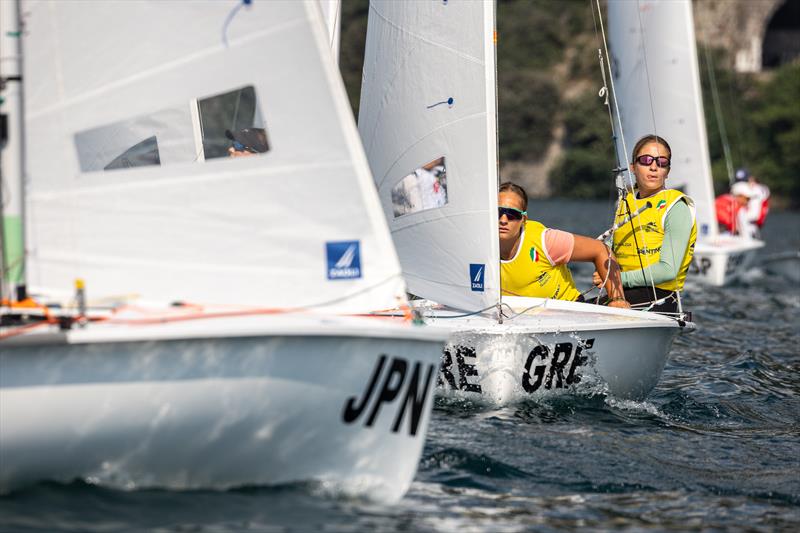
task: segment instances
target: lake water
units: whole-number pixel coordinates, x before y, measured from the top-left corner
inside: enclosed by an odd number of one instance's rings
[[[504,531],[596,529],[672,530],[701,529],[800,530],[800,288],[754,268],[745,283],[721,289],[688,285],[684,302],[693,312],[699,331],[677,339],[659,385],[645,402],[626,402],[603,397],[577,397],[525,403],[501,409],[438,399],[417,477],[405,499],[392,506],[326,497],[307,486],[254,487],[228,491],[177,492],[158,490],[123,492],[77,482],[68,485],[44,483],[0,498],[0,530],[7,531],[325,531],[401,530],[416,531]],[[529,211],[545,224],[590,235],[598,234],[612,217],[608,202],[533,201]],[[765,228],[766,254],[800,247],[800,212],[771,213]]]

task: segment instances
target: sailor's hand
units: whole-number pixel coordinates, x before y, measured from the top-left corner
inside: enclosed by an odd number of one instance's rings
[[[594,273],[593,271],[592,281],[593,285],[594,285],[598,287],[602,286],[603,280],[597,271],[595,271]]]
[[[631,309],[631,305],[624,299],[620,298],[611,299],[607,305],[608,307],[626,309]]]

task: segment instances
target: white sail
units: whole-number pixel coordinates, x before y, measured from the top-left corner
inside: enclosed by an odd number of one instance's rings
[[[327,309],[352,312],[396,306],[406,289],[339,74],[331,59],[328,41],[316,2],[276,1],[245,4],[239,0],[196,2],[158,0],[149,2],[44,1],[24,3],[27,143],[29,148],[28,187],[29,285],[68,291],[76,278],[84,279],[89,300],[138,296],[144,300],[300,308],[334,301]],[[227,157],[232,143],[225,132],[249,130],[266,137],[251,157]]]
[[[416,2],[372,1],[370,7],[359,117],[359,130],[391,229],[410,292],[455,308],[477,310],[499,302],[499,252],[497,214],[497,166],[494,16],[494,2]]]
[[[681,189],[693,198],[697,210],[698,240],[712,240],[719,235],[714,206],[714,195],[707,136],[698,66],[691,0],[610,0],[608,5],[609,36],[611,51],[611,66],[614,76],[616,95],[628,153],[620,155],[620,160],[630,162],[634,142],[644,135],[655,133],[669,141],[673,153],[671,170],[667,183],[667,187]]]
[[[330,49],[333,54],[334,60],[338,65],[340,51],[341,29],[341,0],[318,0],[323,14],[323,19],[328,32]]]

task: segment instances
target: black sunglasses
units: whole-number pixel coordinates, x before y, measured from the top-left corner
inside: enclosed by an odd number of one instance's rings
[[[666,168],[670,167],[670,159],[665,156],[660,156],[656,157],[649,155],[645,154],[640,156],[636,158],[636,162],[644,166],[649,166],[655,161],[657,166],[661,168]]]
[[[498,210],[499,215],[498,218],[502,218],[504,214],[508,220],[521,220],[523,216],[527,215],[527,211],[522,211],[514,208],[506,207],[499,207]]]

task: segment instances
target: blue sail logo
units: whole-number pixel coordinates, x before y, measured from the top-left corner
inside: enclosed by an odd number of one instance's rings
[[[470,270],[471,290],[477,292],[484,292],[484,278],[485,264],[469,264]]]
[[[360,251],[360,241],[326,242],[327,268],[327,278],[331,280],[348,279],[355,279],[361,277]]]

